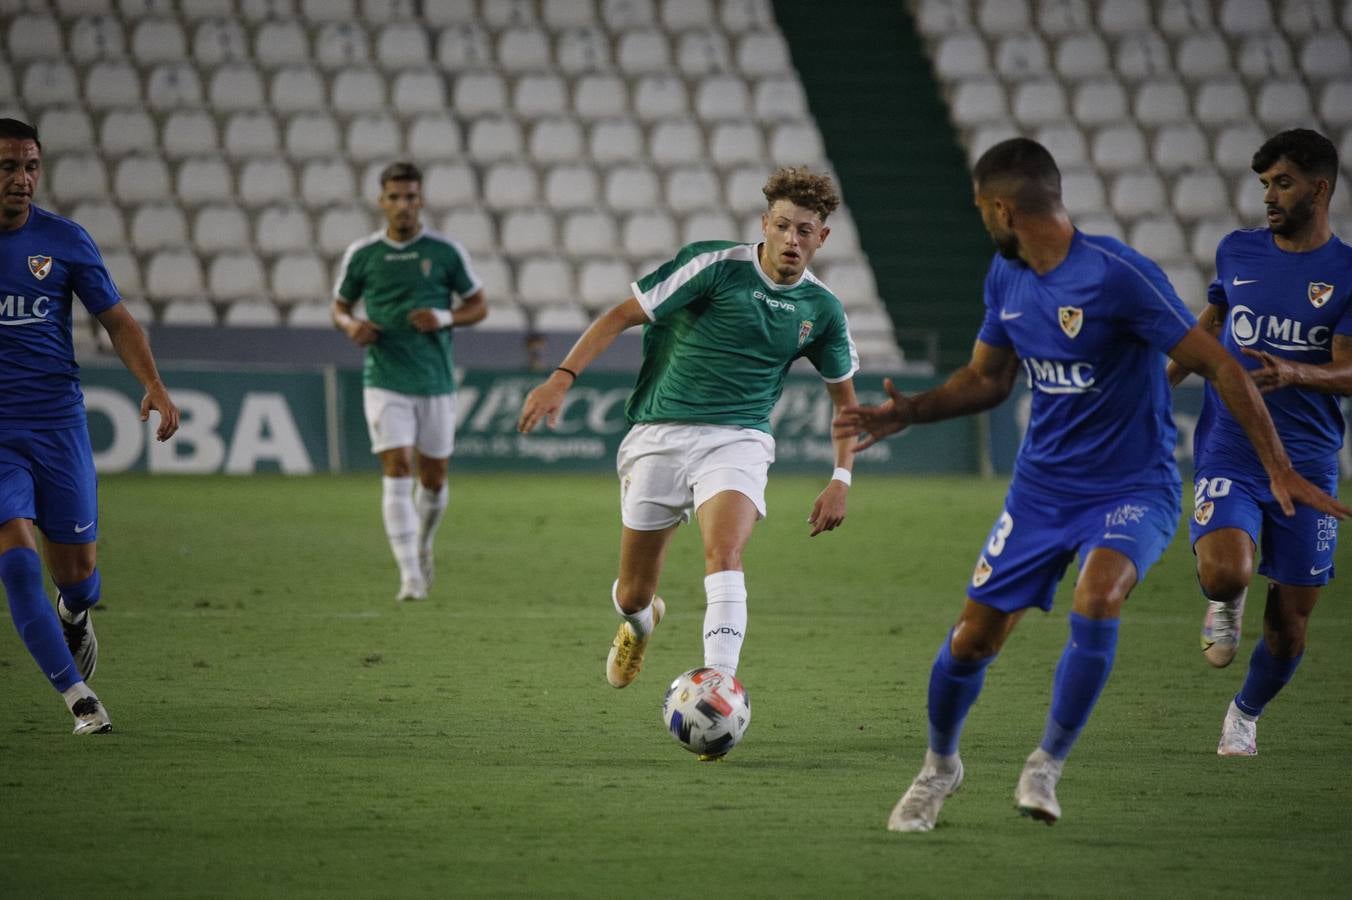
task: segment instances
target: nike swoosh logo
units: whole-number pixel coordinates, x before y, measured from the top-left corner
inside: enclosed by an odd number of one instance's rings
[[[1130,535],[1118,533],[1105,532],[1102,537],[1108,539],[1123,539],[1125,540],[1136,541],[1136,538]]]
[[[1016,312],[1010,313],[1002,310],[999,315],[1000,321],[1007,321],[1018,318],[1024,314],[1021,312]]]
[[[78,524],[74,528],[74,532],[78,534],[82,533],[90,528],[94,525],[94,521],[90,521],[90,522],[82,526]]]
[[[71,666],[67,666],[57,672],[49,675],[49,679],[54,680],[59,677],[71,668]]]
[[[1258,279],[1243,280],[1239,279],[1237,275],[1232,278],[1232,286],[1241,286],[1249,284],[1256,283]]]
[[[1332,564],[1318,569],[1313,567],[1310,569],[1310,573],[1312,576],[1316,576],[1328,571],[1332,568]]]

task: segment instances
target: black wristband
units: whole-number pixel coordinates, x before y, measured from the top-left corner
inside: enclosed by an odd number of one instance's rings
[[[560,371],[565,373],[571,376],[574,382],[576,381],[578,377],[577,373],[570,369],[566,367],[561,366],[557,366],[554,371]]]

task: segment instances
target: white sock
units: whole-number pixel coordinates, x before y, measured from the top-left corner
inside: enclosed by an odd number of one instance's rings
[[[747,623],[747,596],[743,571],[727,570],[708,575],[704,580],[707,602],[704,624],[704,664],[735,676]]]
[[[382,511],[386,533],[403,581],[421,583],[423,579],[418,556],[418,522],[412,495],[413,478],[383,477]]]
[[[618,579],[612,584],[612,600],[616,610],[623,619],[628,622],[638,638],[643,638],[653,630],[654,625],[652,608],[651,603],[643,609],[635,613],[627,613],[619,606],[617,593]]]
[[[448,506],[449,486],[445,483],[437,492],[430,491],[420,483],[414,493],[414,504],[418,520],[418,537],[420,549],[426,552],[431,550],[435,534]]]
[[[63,692],[63,697],[69,709],[73,710],[73,706],[80,700],[86,697],[92,697],[97,699],[96,695],[87,685],[84,681],[80,681],[70,687]]]

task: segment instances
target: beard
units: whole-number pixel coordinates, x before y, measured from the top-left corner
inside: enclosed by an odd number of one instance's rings
[[[1311,193],[1292,204],[1289,208],[1271,207],[1282,213],[1282,221],[1278,224],[1270,225],[1270,229],[1275,235],[1288,236],[1297,233],[1306,227],[1314,217],[1314,203],[1313,194]]]
[[[1008,260],[1019,260],[1021,248],[1017,236],[1011,232],[1002,236],[990,235],[1000,256]]]

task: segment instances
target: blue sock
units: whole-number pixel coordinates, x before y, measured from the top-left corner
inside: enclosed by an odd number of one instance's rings
[[[1055,672],[1052,702],[1040,747],[1054,758],[1062,760],[1066,757],[1088,719],[1112,669],[1117,642],[1119,623],[1117,619],[1094,620],[1072,612],[1070,616],[1070,637]]]
[[[100,598],[101,580],[100,574],[97,567],[90,576],[83,580],[71,585],[56,585],[66,608],[73,613],[78,614],[97,604]]]
[[[34,549],[19,547],[0,554],[0,582],[4,585],[12,618],[16,629],[34,659],[56,689],[63,692],[82,680],[66,645],[56,612],[43,591],[42,571],[39,557]]]
[[[995,655],[972,662],[956,660],[951,653],[951,632],[945,639],[932,667],[928,693],[929,747],[934,753],[947,756],[957,752],[958,742],[966,715],[982,689],[986,667],[995,659]]]
[[[1260,638],[1251,656],[1246,679],[1240,691],[1234,698],[1236,706],[1245,714],[1255,717],[1259,716],[1263,709],[1290,680],[1303,657],[1303,652],[1293,658],[1274,657],[1267,648],[1266,641]]]

